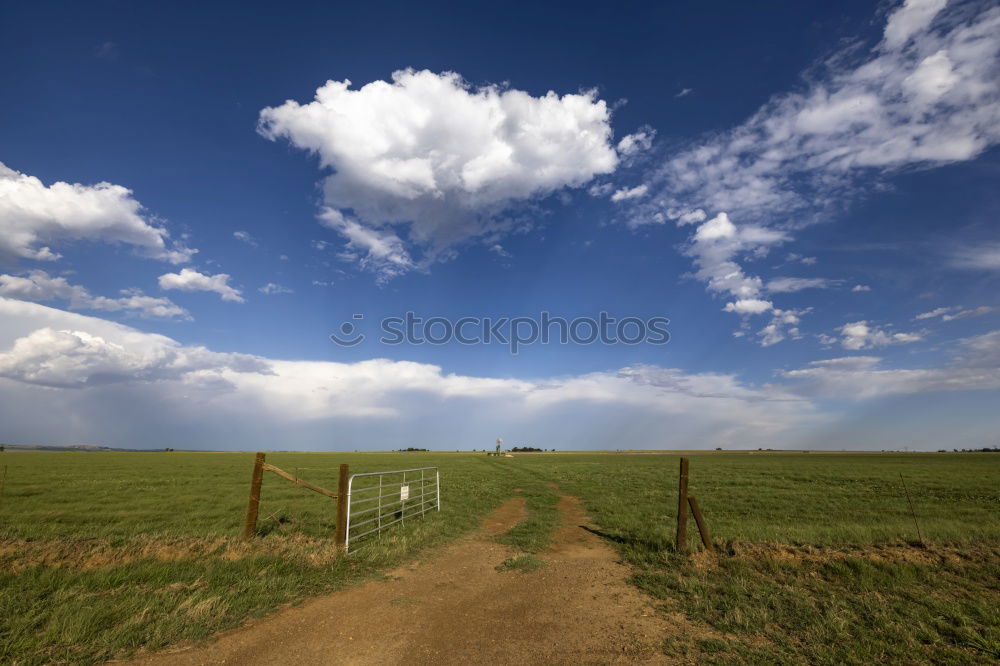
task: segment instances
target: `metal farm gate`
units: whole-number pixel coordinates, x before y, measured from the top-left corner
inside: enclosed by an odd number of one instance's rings
[[[347,511],[345,547],[349,552],[352,541],[377,533],[395,524],[404,524],[407,518],[413,519],[431,510],[440,510],[440,475],[437,466],[411,469],[355,474],[350,476],[347,486]]]

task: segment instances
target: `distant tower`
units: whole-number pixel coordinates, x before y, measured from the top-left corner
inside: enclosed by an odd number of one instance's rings
[[[503,442],[501,438],[497,438],[496,443],[496,452],[498,455],[501,451],[501,449]]]

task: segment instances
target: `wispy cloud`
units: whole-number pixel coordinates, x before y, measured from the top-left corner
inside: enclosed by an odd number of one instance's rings
[[[947,8],[945,0],[910,0],[889,13],[881,42],[864,49],[855,43],[809,70],[803,90],[774,96],[743,124],[668,155],[657,169],[642,176],[643,197],[630,201],[625,213],[629,227],[674,222],[683,227],[691,216],[714,212],[715,217],[695,230],[683,251],[695,261],[697,278],[707,281],[710,291],[727,291],[747,303],[731,302],[726,309],[743,314],[768,312],[776,306],[760,295],[831,286],[817,278],[775,278],[766,290],[760,278],[746,274],[738,257],[751,258],[780,242],[791,242],[794,230],[841,209],[886,177],[905,169],[920,169],[973,159],[1000,140],[1000,7],[984,2],[957,3]],[[952,263],[963,268],[1000,269],[1000,248],[980,247],[956,253]],[[737,236],[731,219],[765,240],[732,242]],[[706,239],[706,232],[734,228],[726,240]],[[876,329],[863,345],[879,344],[883,338]],[[888,339],[901,341],[910,334],[891,334]],[[806,262],[806,258],[793,253],[788,260]],[[869,287],[857,284],[851,291],[867,291]]]
[[[827,289],[838,285],[841,281],[825,278],[776,277],[768,281],[766,287],[769,292],[774,293],[791,293],[809,289]]]
[[[257,247],[259,243],[250,233],[246,231],[241,230],[233,233],[234,238],[252,247]]]
[[[71,284],[66,278],[50,275],[45,271],[36,269],[22,275],[0,274],[0,296],[21,300],[41,302],[66,301],[71,309],[84,309],[114,312],[134,313],[146,318],[154,318],[190,320],[191,316],[187,311],[167,298],[147,296],[140,289],[123,289],[119,297],[96,296],[83,286]]]
[[[806,367],[782,373],[782,377],[793,382],[803,394],[864,400],[893,395],[949,391],[992,390],[1000,388],[1000,330],[957,341],[951,361],[943,366],[927,368],[882,368],[881,358],[869,356],[854,356],[810,362]]]
[[[617,143],[617,150],[622,157],[628,158],[649,150],[652,146],[656,134],[656,130],[648,126],[646,126],[636,132],[625,136]]]
[[[258,289],[259,292],[266,295],[290,294],[295,292],[291,289],[273,282],[269,282]]]
[[[942,315],[946,313],[950,312],[955,308],[949,307],[941,307],[930,311],[919,314],[914,317],[914,320],[922,320],[940,317]]]
[[[1000,9],[992,3],[958,3],[946,9],[944,0],[911,0],[889,15],[882,41],[862,56],[855,44],[810,70],[806,90],[775,96],[743,124],[672,156],[644,182],[651,183],[652,204],[634,214],[640,221],[655,222],[663,210],[701,207],[726,212],[748,221],[778,215],[799,225],[822,210],[836,210],[856,192],[870,187],[880,176],[906,168],[924,168],[972,159],[1000,140],[1000,77],[996,76],[1000,51]]]
[[[950,258],[950,265],[957,268],[968,270],[993,271],[1000,271],[1000,243],[984,243],[960,248],[954,251]]]
[[[94,49],[94,52],[97,58],[109,62],[113,62],[117,60],[119,55],[119,47],[115,42],[109,41],[104,42]]]
[[[949,306],[945,307],[941,307],[917,315],[913,320],[926,320],[939,318],[945,322],[987,315],[996,312],[1000,311],[1000,308],[992,306],[981,306],[974,308],[963,309],[955,306]]]

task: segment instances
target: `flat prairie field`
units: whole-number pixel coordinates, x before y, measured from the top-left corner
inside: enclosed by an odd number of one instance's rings
[[[681,662],[732,663],[981,663],[1000,659],[1000,454],[892,453],[690,452],[689,494],[697,498],[717,548],[713,554],[703,550],[693,520],[689,520],[689,554],[675,550],[678,453],[520,454],[505,459],[476,454],[399,453],[395,454],[269,453],[266,461],[319,486],[336,490],[339,463],[361,472],[432,466],[440,467],[442,509],[362,542],[349,557],[339,556],[334,546],[335,501],[265,473],[256,539],[241,540],[254,455],[250,453],[81,453],[7,450],[0,459],[0,661],[5,664],[94,663],[207,637],[290,604],[377,576],[475,529],[482,518],[518,490],[528,506],[524,522],[496,539],[528,553],[543,553],[558,518],[554,508],[558,493],[579,497],[603,536],[633,569],[632,583],[653,597],[665,613],[679,613],[726,639],[681,635],[663,636],[663,655]]]

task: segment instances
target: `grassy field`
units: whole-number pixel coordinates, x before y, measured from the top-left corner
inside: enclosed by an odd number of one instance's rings
[[[239,541],[253,454],[151,454],[4,452],[0,458],[9,471],[0,512],[0,663],[91,662],[210,635],[291,602],[373,576],[474,528],[479,519],[520,488],[530,510],[526,521],[499,539],[529,554],[543,551],[557,519],[553,486],[582,499],[604,535],[634,567],[636,584],[675,610],[732,638],[707,642],[694,636],[663,637],[667,654],[695,653],[706,661],[760,663],[981,662],[1000,658],[1000,456],[985,454],[692,454],[690,493],[698,497],[722,554],[678,555],[672,548],[678,455],[519,455],[513,459],[451,454],[268,454],[268,461],[319,485],[335,488],[338,463],[348,462],[356,472],[434,465],[441,467],[443,509],[369,543],[349,558],[338,558],[333,548],[334,501],[265,474],[259,525],[262,536],[249,544]],[[916,529],[898,476],[904,474],[927,547],[916,545]]]
[[[581,497],[606,536],[636,570],[633,582],[675,611],[733,637],[731,641],[701,640],[694,636],[665,636],[664,651],[675,656],[694,652],[702,663],[802,663],[821,664],[922,663],[982,663],[1000,660],[1000,457],[993,454],[692,454],[689,493],[697,497],[721,552],[718,557],[680,555],[673,550],[678,456],[566,456],[553,465],[542,457],[518,461],[527,472],[558,479],[563,491]],[[926,544],[921,547],[900,479],[903,473]],[[699,541],[692,524],[688,543]]]

